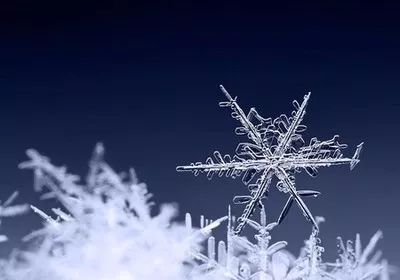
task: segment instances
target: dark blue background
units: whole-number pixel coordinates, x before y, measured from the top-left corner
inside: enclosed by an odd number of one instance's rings
[[[16,188],[22,193],[19,201],[32,203],[45,209],[52,203],[42,203],[32,189],[32,173],[17,169],[17,164],[25,159],[24,150],[33,147],[52,158],[55,163],[68,165],[73,173],[85,174],[92,148],[97,141],[103,141],[108,149],[107,159],[118,171],[134,166],[140,178],[148,184],[156,202],[179,202],[181,214],[190,210],[196,218],[202,213],[211,218],[222,216],[234,195],[247,193],[239,181],[216,179],[210,182],[203,176],[196,178],[189,174],[176,174],[175,165],[204,159],[217,148],[223,153],[232,153],[240,139],[234,135],[235,121],[230,118],[228,110],[218,108],[217,102],[224,99],[217,86],[221,83],[236,96],[244,110],[254,106],[266,117],[290,112],[292,99],[301,99],[307,91],[313,91],[305,122],[309,127],[306,137],[318,136],[321,140],[340,133],[343,141],[350,144],[349,156],[360,141],[366,142],[361,164],[351,173],[346,166],[323,169],[316,180],[301,174],[297,180],[299,187],[320,189],[322,197],[308,201],[314,214],[326,216],[327,222],[320,227],[327,252],[324,259],[333,260],[337,234],[352,240],[359,231],[365,243],[378,228],[384,230],[384,239],[379,245],[391,263],[400,265],[399,184],[399,156],[400,32],[399,6],[386,2],[345,1],[341,3],[286,2],[285,6],[278,6],[276,2],[214,1],[166,1],[160,2],[108,1],[4,1],[0,5],[0,194],[3,199]],[[288,240],[292,251],[296,253],[311,229],[295,207],[287,220],[273,235],[276,240]],[[1,246],[3,255],[33,228],[40,226],[40,217],[30,214],[19,218],[4,220],[2,231],[10,236],[10,242]],[[273,189],[268,204],[269,219],[274,221],[285,200],[284,196]],[[241,208],[234,207],[233,212],[239,215]]]

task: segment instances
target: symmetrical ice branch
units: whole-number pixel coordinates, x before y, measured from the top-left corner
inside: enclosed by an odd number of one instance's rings
[[[321,141],[313,137],[307,145],[301,134],[306,130],[306,126],[302,124],[310,94],[305,95],[302,103],[293,102],[294,110],[289,116],[283,114],[274,119],[261,117],[255,109],[251,108],[247,116],[237,103],[237,98],[232,98],[223,86],[219,86],[228,100],[219,103],[220,107],[228,107],[232,110],[231,117],[239,121],[240,126],[235,129],[235,134],[246,136],[251,142],[240,143],[237,147],[234,156],[226,155],[222,156],[220,152],[214,152],[214,159],[210,156],[205,163],[197,162],[189,165],[177,167],[177,171],[191,171],[196,175],[205,172],[210,180],[214,174],[234,178],[241,177],[244,184],[248,186],[251,195],[235,197],[233,202],[246,205],[235,229],[236,234],[240,233],[257,206],[262,206],[261,200],[268,195],[269,187],[274,176],[278,179],[276,186],[282,192],[289,193],[289,199],[277,223],[281,223],[294,201],[300,208],[304,216],[318,229],[317,223],[301,197],[308,196],[315,196],[320,193],[313,191],[297,190],[295,184],[295,173],[305,170],[310,176],[316,176],[318,168],[336,165],[349,164],[351,170],[357,165],[362,147],[362,143],[358,145],[353,157],[347,158],[343,156],[342,151],[347,145],[339,143],[337,134],[330,140]]]

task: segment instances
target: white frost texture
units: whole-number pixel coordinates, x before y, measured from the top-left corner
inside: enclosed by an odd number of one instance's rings
[[[119,175],[102,161],[102,146],[98,145],[95,152],[86,185],[81,185],[78,177],[67,173],[65,168],[53,166],[47,159],[32,150],[28,151],[29,161],[21,164],[21,168],[30,168],[34,170],[35,178],[35,189],[40,190],[47,190],[45,197],[54,197],[62,203],[64,209],[52,209],[53,213],[45,213],[32,205],[32,209],[44,219],[45,223],[43,228],[33,232],[24,239],[32,243],[33,248],[28,251],[15,253],[9,261],[2,261],[2,279],[19,280],[87,280],[91,279],[102,280],[163,279],[169,280],[185,279],[193,263],[189,255],[191,250],[195,250],[205,231],[188,231],[184,225],[170,222],[176,213],[174,206],[164,204],[155,216],[151,215],[150,195],[145,185],[138,182],[132,169],[127,175]]]
[[[67,174],[66,168],[53,166],[47,158],[32,150],[28,151],[29,161],[21,164],[22,168],[33,169],[35,176],[35,187],[37,191],[46,191],[43,198],[54,198],[61,202],[63,209],[52,209],[52,213],[47,214],[32,205],[31,207],[44,221],[44,227],[28,235],[24,240],[32,245],[30,250],[14,252],[9,259],[2,260],[0,270],[0,279],[9,280],[134,280],[138,279],[159,280],[222,280],[235,279],[239,280],[252,279],[268,280],[311,279],[370,280],[374,279],[389,280],[389,269],[386,261],[380,259],[380,253],[374,254],[374,247],[382,235],[379,231],[362,250],[359,234],[353,244],[350,240],[346,243],[339,239],[339,256],[335,263],[326,263],[322,261],[323,248],[314,228],[297,258],[284,249],[287,244],[285,241],[271,242],[271,232],[277,223],[267,224],[264,209],[260,211],[260,221],[248,220],[248,225],[256,231],[254,244],[243,236],[235,234],[234,227],[235,219],[230,213],[214,221],[201,217],[199,227],[192,226],[191,214],[186,214],[185,224],[171,221],[176,213],[174,206],[162,204],[158,214],[152,216],[150,196],[145,185],[138,182],[132,168],[128,174],[118,174],[103,161],[103,145],[97,145],[90,166],[90,170],[84,185],[78,176]],[[15,195],[1,205],[1,217],[19,214],[26,210],[25,205],[9,206]],[[226,240],[216,243],[211,231],[224,223],[227,227]],[[322,222],[324,218],[316,217],[316,223]]]

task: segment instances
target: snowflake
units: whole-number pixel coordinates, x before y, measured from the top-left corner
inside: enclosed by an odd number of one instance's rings
[[[240,126],[235,129],[236,135],[245,135],[252,142],[243,142],[238,144],[233,158],[229,155],[222,156],[218,151],[214,151],[214,158],[208,157],[205,163],[199,162],[184,166],[178,166],[176,171],[192,171],[196,176],[200,173],[205,172],[210,180],[216,172],[220,177],[224,175],[233,178],[241,177],[244,184],[248,186],[251,195],[234,197],[234,203],[239,204],[246,204],[246,205],[234,231],[236,235],[240,233],[257,206],[262,207],[262,199],[267,196],[273,178],[276,177],[278,181],[276,185],[279,191],[290,194],[289,198],[277,221],[279,225],[287,214],[294,200],[297,203],[306,219],[310,221],[318,231],[318,226],[313,216],[301,197],[317,196],[320,192],[308,190],[297,190],[295,184],[295,174],[304,170],[312,177],[316,176],[319,167],[327,167],[333,165],[349,164],[352,170],[359,161],[359,157],[363,143],[359,144],[352,158],[344,157],[342,151],[347,145],[339,143],[337,134],[331,139],[323,141],[313,137],[307,145],[300,134],[307,129],[302,123],[310,97],[310,93],[304,96],[304,101],[300,104],[296,101],[292,101],[295,109],[289,116],[283,114],[274,119],[261,117],[255,109],[251,108],[247,116],[237,103],[237,98],[232,98],[223,86],[219,86],[228,100],[219,103],[219,107],[230,107],[232,111],[231,117],[240,122]]]

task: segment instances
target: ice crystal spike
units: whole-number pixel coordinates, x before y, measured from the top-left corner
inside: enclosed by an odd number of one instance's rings
[[[312,177],[316,176],[319,168],[335,165],[349,164],[351,170],[358,164],[363,143],[359,144],[353,156],[349,158],[344,156],[342,152],[348,145],[339,142],[339,136],[335,135],[332,139],[322,141],[313,137],[307,145],[301,134],[307,127],[302,124],[311,93],[306,94],[302,102],[293,101],[294,110],[288,115],[282,114],[276,118],[264,118],[252,107],[247,115],[237,103],[237,97],[233,98],[221,84],[220,88],[227,100],[219,103],[219,107],[229,107],[232,111],[231,116],[241,124],[235,130],[235,135],[246,136],[250,142],[243,142],[238,144],[234,156],[228,155],[223,155],[218,151],[214,152],[213,157],[208,157],[205,163],[198,162],[176,167],[177,171],[192,171],[196,176],[206,172],[208,179],[212,179],[213,175],[224,176],[234,178],[240,177],[249,190],[250,194],[237,196],[234,199],[235,204],[246,204],[242,214],[238,219],[234,233],[239,234],[257,206],[262,206],[261,200],[268,195],[269,190],[273,177],[278,179],[276,186],[280,192],[288,193],[289,198],[277,222],[281,223],[287,214],[294,201],[298,205],[306,219],[311,222],[317,231],[318,226],[313,216],[304,201],[302,197],[316,196],[320,193],[313,191],[300,191],[296,189],[295,180],[295,174],[303,170]]]
[[[356,240],[354,246],[352,241],[347,241],[345,245],[343,241],[339,236],[338,240],[339,258],[335,264],[335,268],[333,272],[336,274],[338,279],[376,279],[381,273],[381,279],[388,277],[387,272],[383,272],[384,266],[384,262],[378,262],[381,256],[379,251],[373,255],[377,242],[382,238],[382,232],[378,230],[370,240],[364,250],[362,250],[360,235],[356,235]]]
[[[2,204],[0,200],[0,219],[3,217],[10,217],[23,214],[29,210],[29,206],[26,204],[12,205],[12,204],[17,197],[18,196],[18,192],[16,191],[3,203]]]
[[[8,217],[6,218],[11,217],[23,214],[27,212],[29,208],[30,207],[26,204],[12,205],[14,201],[17,197],[18,196],[18,192],[16,190],[15,192],[11,194],[5,202],[0,201],[0,224],[1,226],[2,218]],[[4,242],[8,240],[8,236],[0,234],[0,243]]]

